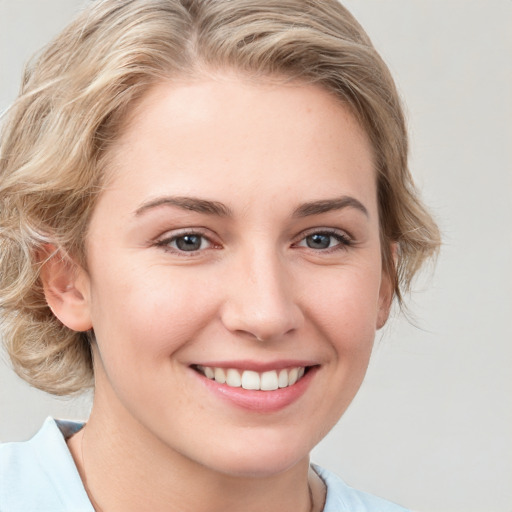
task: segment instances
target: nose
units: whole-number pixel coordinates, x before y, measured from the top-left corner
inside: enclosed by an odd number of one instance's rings
[[[305,320],[295,292],[296,284],[285,262],[281,261],[275,251],[268,251],[252,252],[248,257],[242,258],[237,262],[235,271],[230,274],[229,283],[225,286],[228,292],[222,307],[221,318],[224,325],[229,331],[263,341],[275,340],[298,329]]]

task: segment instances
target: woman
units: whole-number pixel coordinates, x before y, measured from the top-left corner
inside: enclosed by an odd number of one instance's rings
[[[72,394],[94,384],[94,403],[86,425],[48,420],[33,440],[0,448],[0,506],[1,510],[304,511],[404,510],[388,502],[351,489],[329,472],[309,463],[309,452],[338,421],[358,390],[367,367],[375,333],[385,323],[394,296],[398,301],[417,270],[438,246],[438,231],[416,194],[407,166],[407,139],[401,107],[391,76],[361,27],[337,1],[105,0],[92,3],[43,53],[26,74],[23,89],[4,125],[1,152],[1,297],[4,338],[16,371],[32,385],[54,394]]]

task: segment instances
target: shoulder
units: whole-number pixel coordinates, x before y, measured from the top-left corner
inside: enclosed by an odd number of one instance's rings
[[[327,493],[325,506],[323,512],[409,512],[405,508],[373,495],[354,489],[349,486],[333,473],[325,469],[313,464],[313,468],[325,483],[327,488]]]
[[[65,435],[70,435],[81,428],[81,424],[70,422],[57,422],[49,417],[35,436],[27,442],[7,443],[0,446],[0,510],[12,512],[30,511],[51,512],[70,510],[70,503],[74,511],[93,512],[71,455],[66,444]]]

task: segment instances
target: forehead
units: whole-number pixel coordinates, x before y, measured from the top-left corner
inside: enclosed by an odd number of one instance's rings
[[[337,187],[340,193],[350,191],[373,204],[376,190],[372,148],[366,134],[347,107],[330,93],[317,86],[292,83],[251,82],[232,76],[178,83],[162,83],[152,88],[133,109],[112,154],[113,167],[109,188],[136,188],[138,195],[148,197],[156,194],[158,189],[174,194],[229,197],[229,192],[236,192],[246,200],[263,193],[270,197],[285,192],[297,202],[306,191],[312,201],[335,193]]]

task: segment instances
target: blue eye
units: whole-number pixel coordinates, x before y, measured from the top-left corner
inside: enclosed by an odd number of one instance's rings
[[[350,245],[351,241],[347,236],[340,233],[332,232],[316,232],[304,237],[296,246],[305,247],[310,249],[321,250],[331,249],[336,247],[343,248]]]
[[[184,235],[176,238],[174,241],[178,249],[184,251],[196,251],[202,248],[203,242],[203,237],[196,235]]]
[[[193,233],[186,233],[166,239],[158,242],[158,246],[163,246],[179,252],[194,252],[211,247],[211,242],[207,238],[202,235]]]

